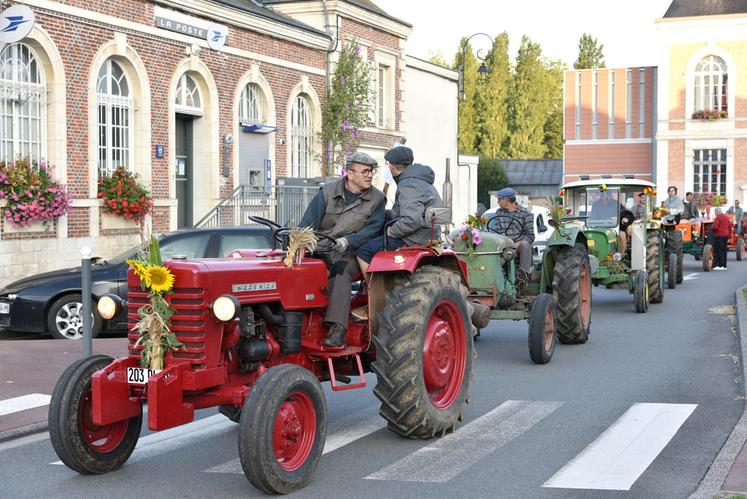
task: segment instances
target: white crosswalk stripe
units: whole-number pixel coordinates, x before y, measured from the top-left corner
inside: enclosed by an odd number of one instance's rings
[[[611,490],[629,490],[633,484],[661,452],[696,408],[694,404],[662,404],[640,403],[634,405],[629,409],[597,439],[546,482],[542,487],[580,489]]]
[[[330,424],[323,454],[327,454],[383,428],[387,425],[379,415],[370,416],[372,409],[367,408],[337,419]],[[234,459],[205,470],[206,472],[215,473],[229,473],[238,474],[243,473],[239,458]]]
[[[561,406],[564,402],[507,401],[488,413],[443,438],[437,440],[402,459],[364,478],[367,479],[443,483],[458,475],[477,462],[526,432],[533,426]]]
[[[0,401],[0,416],[2,416],[22,411],[39,407],[47,406],[51,399],[50,395],[34,393],[7,399]]]

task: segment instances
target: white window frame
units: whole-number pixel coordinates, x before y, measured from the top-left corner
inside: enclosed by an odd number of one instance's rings
[[[582,87],[581,72],[576,72],[575,99],[576,103],[575,114],[575,136],[576,140],[581,140],[581,127],[582,105]]]
[[[397,57],[395,54],[376,50],[374,54],[375,88],[375,99],[373,99],[374,115],[374,127],[386,130],[393,130],[395,127],[395,72],[397,61]]]
[[[693,78],[693,95],[694,97],[693,106],[694,111],[707,110],[713,110],[729,112],[728,67],[724,59],[717,55],[713,54],[709,54],[699,60],[695,66]],[[716,69],[715,70],[715,66],[720,66]]]
[[[598,125],[598,113],[599,75],[597,70],[592,72],[593,78],[593,88],[592,111],[592,140],[597,139]]]
[[[615,69],[609,71],[609,94],[608,111],[609,115],[608,124],[608,140],[615,140],[615,84],[616,86],[615,77]]]
[[[296,178],[308,178],[312,167],[312,155],[313,125],[310,99],[303,94],[298,94],[294,99],[289,119],[290,127],[290,135],[289,154],[290,158],[289,171],[291,177]]]
[[[27,157],[32,161],[38,161],[45,157],[47,148],[46,95],[46,80],[42,63],[33,48],[23,43],[12,43],[4,47],[0,54],[0,160],[9,162]]]
[[[239,122],[243,124],[263,124],[267,121],[264,117],[263,93],[259,85],[253,82],[245,84],[239,100]]]
[[[626,72],[626,105],[625,128],[625,137],[629,140],[632,136],[632,119],[633,105],[632,101],[633,91],[633,71],[629,68]]]
[[[100,175],[104,173],[111,175],[117,167],[121,166],[127,169],[132,169],[132,163],[134,144],[134,108],[129,81],[122,65],[110,57],[104,63],[100,69],[97,81],[96,91],[97,99],[97,125],[96,132],[98,171]],[[122,72],[118,81],[113,75],[113,70],[115,66]],[[104,93],[100,92],[102,80],[106,87]],[[105,142],[101,143],[102,134],[105,138]]]
[[[185,71],[181,76],[178,82],[175,99],[175,109],[177,113],[199,116],[203,116],[202,100],[199,88],[195,79]]]
[[[639,102],[638,137],[642,139],[645,135],[645,89],[646,75],[645,77],[646,70],[642,67],[639,71]]]
[[[693,183],[693,192],[714,192],[714,193],[728,196],[728,152],[727,148],[718,148],[712,149],[693,149],[692,153]],[[708,183],[704,182],[703,175],[708,174]],[[715,189],[714,186],[714,175],[717,175],[715,182]],[[703,169],[707,169],[707,173],[704,173]],[[713,172],[714,167],[718,173]],[[708,189],[704,188],[707,184]]]

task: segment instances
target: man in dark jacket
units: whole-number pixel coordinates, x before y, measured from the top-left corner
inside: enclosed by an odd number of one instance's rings
[[[360,271],[354,253],[362,244],[381,233],[385,218],[385,199],[383,193],[372,186],[373,170],[377,165],[377,161],[366,153],[356,152],[347,157],[347,175],[338,181],[325,184],[319,194],[312,200],[299,224],[300,227],[309,227],[335,240],[334,245],[328,239],[321,239],[315,253],[326,262],[330,271],[330,283],[329,302],[324,321],[330,328],[323,344],[327,346],[341,348],[345,346],[345,336],[350,313],[352,277]]]
[[[428,208],[441,203],[441,199],[433,184],[436,176],[430,167],[420,164],[413,164],[413,151],[405,146],[397,146],[387,152],[385,156],[397,187],[393,208],[387,212],[387,219],[395,222],[387,228],[387,250],[393,250],[405,246],[423,246],[432,238],[437,239],[440,235],[440,228],[436,226],[436,233],[432,232],[432,226],[425,220],[425,213]],[[361,246],[356,254],[360,268],[365,274],[374,254],[385,249],[383,234]]]

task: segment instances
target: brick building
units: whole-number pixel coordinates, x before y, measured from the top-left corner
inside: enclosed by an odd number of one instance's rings
[[[566,71],[564,86],[564,132],[565,136],[564,181],[576,180],[582,175],[592,178],[604,175],[630,175],[652,181],[661,186],[675,185],[681,192],[714,192],[726,195],[731,206],[734,199],[747,202],[747,82],[743,75],[747,70],[747,0],[725,2],[690,0],[673,0],[663,18],[656,20],[658,67]],[[658,193],[660,202],[667,194],[663,187]]]
[[[140,240],[134,223],[103,213],[96,189],[99,175],[121,165],[137,173],[155,197],[155,212],[147,220],[156,234],[193,224],[241,185],[274,184],[279,177],[306,178],[321,175],[321,147],[318,137],[327,82],[342,44],[354,38],[373,68],[372,85],[376,98],[369,125],[361,131],[362,148],[382,161],[385,151],[405,136],[406,40],[413,27],[391,16],[367,0],[296,1],[292,0],[177,0],[79,1],[25,0],[35,17],[33,29],[25,39],[0,48],[0,162],[22,157],[46,160],[74,198],[71,212],[48,227],[13,228],[5,221],[0,222],[0,285],[16,277],[76,263],[81,245],[94,246],[94,253],[108,258]],[[435,147],[446,156],[456,157],[456,137]],[[18,3],[0,0],[0,12]],[[212,46],[214,32],[227,36]],[[448,72],[450,86],[456,87],[456,76]]]

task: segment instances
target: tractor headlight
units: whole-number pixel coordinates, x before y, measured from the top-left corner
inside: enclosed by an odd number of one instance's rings
[[[235,296],[226,294],[219,297],[213,302],[212,309],[214,316],[219,320],[225,322],[229,322],[236,318],[241,308],[240,302]]]
[[[124,302],[119,296],[110,294],[105,294],[98,300],[97,309],[99,314],[104,320],[109,320],[116,316],[124,307]]]
[[[622,254],[618,252],[617,252],[613,254],[613,260],[617,262],[621,261],[622,259]]]

